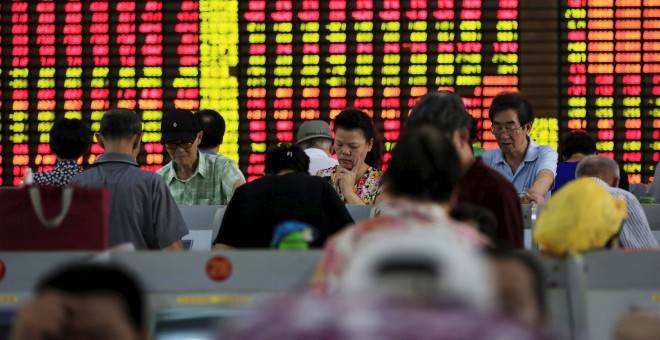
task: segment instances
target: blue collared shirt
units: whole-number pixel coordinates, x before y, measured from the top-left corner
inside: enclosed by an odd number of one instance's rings
[[[539,172],[545,169],[550,170],[556,177],[556,172],[558,156],[557,152],[549,146],[536,145],[531,137],[528,137],[528,145],[524,160],[514,173],[504,159],[503,152],[499,148],[486,151],[482,156],[483,161],[489,166],[502,174],[511,181],[515,188],[519,192],[527,192],[529,188],[533,185]],[[550,198],[550,191],[543,195],[546,200]]]

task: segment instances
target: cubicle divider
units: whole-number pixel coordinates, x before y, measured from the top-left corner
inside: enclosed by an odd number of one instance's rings
[[[230,318],[253,308],[263,302],[283,294],[306,291],[320,256],[320,251],[275,251],[261,250],[219,252],[109,252],[99,253],[75,252],[0,252],[0,311],[9,312],[29,300],[40,279],[57,267],[74,262],[96,262],[117,264],[127,269],[138,277],[147,292],[147,300],[152,334],[177,334],[176,338],[185,338],[193,334],[200,335],[201,329],[191,329],[199,326],[200,315],[206,315],[215,322],[220,318]],[[176,323],[176,333],[168,332],[168,323]],[[9,325],[0,323],[0,339],[3,332]],[[214,331],[215,325],[207,325],[208,330]],[[214,337],[207,333],[209,339]]]
[[[9,310],[27,301],[39,279],[58,266],[74,261],[98,261],[118,264],[127,268],[139,277],[147,291],[148,306],[154,332],[158,333],[160,323],[187,318],[197,318],[206,311],[213,311],[213,317],[238,315],[257,306],[261,302],[282,294],[306,291],[320,256],[320,251],[249,251],[180,252],[107,252],[103,253],[75,252],[0,252],[0,309]],[[607,339],[617,320],[631,310],[642,309],[660,313],[660,252],[642,253],[630,253],[615,251],[602,251],[564,258],[543,258],[543,264],[548,274],[546,285],[548,289],[551,327],[573,339]]]
[[[210,245],[215,238],[220,227],[226,206],[214,205],[206,206],[178,206],[191,233],[184,240],[191,244],[190,250],[208,250]],[[537,249],[532,241],[532,236],[533,228],[538,218],[542,212],[544,206],[533,204],[521,204],[524,227],[524,233],[525,249]],[[651,228],[659,244],[660,242],[660,204],[642,204]],[[347,209],[356,222],[369,218],[373,213],[373,206],[369,205],[347,205]]]

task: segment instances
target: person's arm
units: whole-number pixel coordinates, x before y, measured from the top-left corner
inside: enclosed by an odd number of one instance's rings
[[[159,248],[163,250],[182,250],[183,246],[181,239],[189,233],[188,229],[181,213],[173,197],[161,177],[155,177],[154,184],[152,206],[154,219],[153,226]]]
[[[235,248],[225,244],[219,243],[215,243],[213,247],[214,250],[230,250],[235,249]]]
[[[233,160],[222,157],[217,159],[214,164],[216,176],[216,180],[220,183],[222,192],[220,204],[224,205],[228,204],[237,188],[246,183],[243,173],[237,168],[236,164]]]
[[[235,192],[236,189],[242,185],[246,183],[245,180],[241,179],[237,179],[234,183],[233,185],[232,192]]]
[[[545,204],[545,200],[544,196],[554,187],[554,181],[557,169],[558,153],[553,149],[543,145],[539,150],[536,169],[540,169],[536,172],[536,177],[532,185],[527,189],[527,194],[523,199],[523,203],[530,203],[534,201],[539,204]]]
[[[322,184],[323,206],[328,221],[326,230],[324,230],[325,235],[322,235],[324,240],[345,227],[355,222],[352,217],[334,189],[329,183],[324,180],[321,180]]]
[[[364,201],[355,193],[354,188],[357,178],[357,172],[359,168],[359,165],[357,165],[351,170],[346,169],[340,166],[337,166],[336,171],[336,177],[337,185],[340,189],[343,196],[346,201],[346,204],[365,205]]]
[[[180,241],[176,241],[168,246],[167,246],[161,249],[164,251],[180,251],[184,250],[183,243],[183,242],[179,240]]]
[[[242,218],[244,190],[247,188],[245,187],[240,187],[234,195],[225,210],[218,233],[215,240],[213,241],[214,249],[225,249],[238,246],[242,242],[241,237],[245,237],[245,229],[246,224],[244,218]]]
[[[66,336],[67,329],[69,328],[69,316],[75,308],[75,300],[64,293],[53,291],[49,291],[40,294],[33,300],[21,307],[18,312],[9,337],[10,340],[24,340],[60,338]]]
[[[624,195],[627,205],[628,217],[625,221],[621,229],[620,238],[620,242],[623,248],[636,250],[653,249],[658,249],[658,244],[649,225],[646,215],[641,205],[634,195],[630,194],[631,195]]]
[[[527,195],[523,199],[523,203],[530,203],[534,201],[539,204],[545,204],[544,195],[551,189],[554,182],[554,174],[551,170],[543,169],[537,175],[535,180],[533,184],[527,191]]]

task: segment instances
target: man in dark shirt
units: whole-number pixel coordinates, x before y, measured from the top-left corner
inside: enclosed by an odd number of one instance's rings
[[[108,187],[111,191],[111,198],[109,228],[109,238],[110,246],[115,246],[129,241],[138,249],[157,249],[180,250],[184,248],[180,239],[188,233],[184,220],[173,198],[161,177],[154,173],[140,169],[136,157],[140,149],[142,131],[140,118],[132,111],[125,109],[111,109],[102,116],[99,132],[96,136],[104,152],[95,162],[92,168],[75,176],[71,182],[85,187]]]
[[[452,141],[458,152],[464,174],[460,183],[461,187],[459,202],[469,202],[491,210],[496,215],[497,221],[496,242],[511,247],[520,248],[524,247],[523,236],[523,222],[520,202],[513,186],[505,177],[485,165],[480,158],[475,158],[470,143],[470,133],[473,122],[472,118],[467,112],[460,96],[448,91],[430,93],[421,98],[415,106],[406,123],[406,127],[411,127],[429,124],[435,127],[447,136]]]
[[[237,188],[226,209],[218,235],[214,243],[220,247],[227,246],[241,248],[270,248],[276,226],[281,223],[293,220],[310,225],[318,230],[318,237],[310,243],[312,247],[322,247],[327,238],[347,225],[353,223],[352,218],[336,192],[326,180],[308,174],[309,158],[304,152],[295,147],[282,147],[267,154],[265,162],[266,176],[253,181]]]

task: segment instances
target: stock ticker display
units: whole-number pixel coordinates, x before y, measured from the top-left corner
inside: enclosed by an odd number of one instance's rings
[[[597,140],[598,153],[613,157],[624,165],[631,183],[649,182],[653,175],[655,166],[660,159],[660,61],[660,2],[647,0],[567,0],[560,9],[561,29],[560,39],[562,51],[560,67],[561,81],[561,99],[560,131],[566,131],[580,129],[589,131]]]
[[[240,137],[241,153],[248,155],[248,177],[263,174],[263,158],[270,141],[293,142],[298,123],[305,119],[331,119],[345,107],[356,107],[369,112],[384,137],[385,149],[389,151],[398,138],[402,122],[417,99],[429,91],[442,88],[453,90],[464,96],[467,108],[483,128],[485,110],[491,98],[500,91],[518,89],[518,1],[488,1],[474,0],[456,1],[342,0],[304,1],[242,1],[240,11],[239,77],[242,120]],[[494,143],[491,134],[486,143]]]
[[[417,98],[435,89],[451,89],[462,95],[471,114],[477,119],[485,149],[496,146],[486,118],[490,99],[500,91],[519,89],[519,58],[526,58],[519,45],[520,5],[515,0],[411,1],[348,1],[332,0],[224,1],[17,1],[0,3],[0,129],[1,185],[16,185],[28,165],[36,171],[52,169],[56,161],[49,148],[49,131],[54,121],[63,117],[84,119],[96,131],[103,112],[112,107],[134,108],[144,120],[143,150],[138,159],[143,168],[156,171],[168,159],[160,142],[160,122],[163,112],[174,107],[192,109],[208,108],[220,111],[228,125],[221,153],[237,161],[250,180],[261,175],[266,150],[279,143],[294,142],[296,129],[305,119],[331,120],[344,106],[366,109],[382,132],[387,151],[396,143],[401,125]],[[660,157],[660,43],[660,3],[648,0],[565,0],[559,7],[559,47],[560,109],[535,139],[542,144],[557,145],[551,120],[559,119],[559,133],[582,128],[598,138],[598,151],[623,162],[632,183],[648,182]],[[80,161],[85,166],[93,162],[103,150],[96,144]]]
[[[50,170],[56,161],[49,148],[49,131],[54,121],[63,117],[83,119],[96,131],[104,111],[112,107],[132,108],[141,115],[144,123],[143,151],[137,159],[144,169],[156,170],[168,160],[160,141],[160,122],[163,112],[172,108],[217,109],[227,121],[227,132],[220,153],[237,161],[249,180],[263,175],[265,152],[276,144],[294,142],[298,126],[306,119],[331,119],[344,107],[356,107],[368,111],[381,131],[388,152],[397,139],[401,125],[417,98],[434,89],[449,89],[460,93],[482,130],[490,127],[484,119],[490,99],[500,91],[518,89],[518,0],[408,1],[334,0],[210,1],[13,1],[0,4],[1,28],[0,77],[2,185],[16,185],[28,165],[36,171]],[[103,150],[96,143],[80,163],[90,165]],[[495,144],[491,133],[482,134],[487,148]]]

